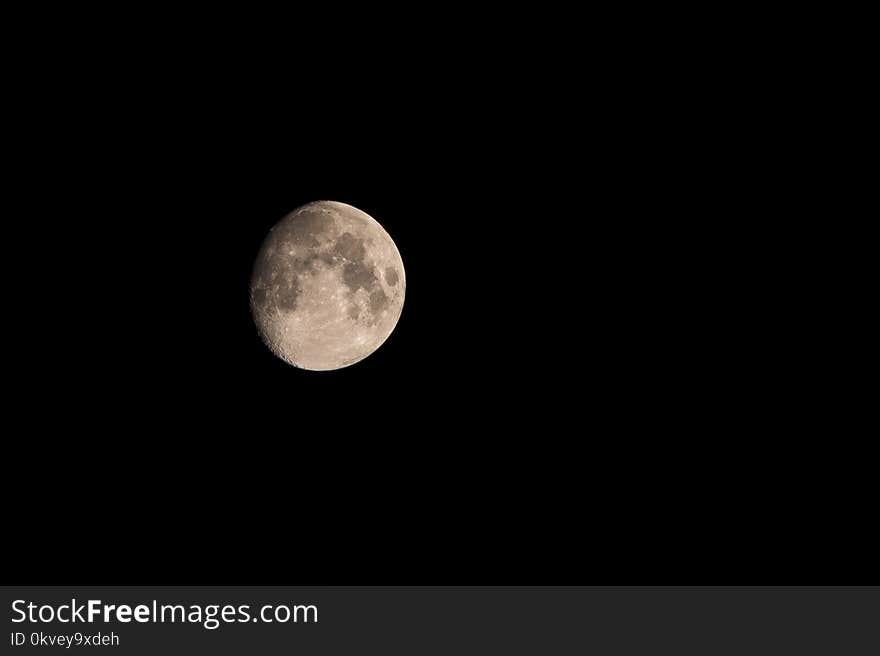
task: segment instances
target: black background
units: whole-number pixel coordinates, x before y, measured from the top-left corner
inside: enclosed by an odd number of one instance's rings
[[[8,123],[12,169],[7,175],[8,261],[12,263],[9,323],[18,330],[10,345],[11,410],[4,469],[9,561],[19,582],[212,584],[587,583],[860,583],[869,578],[860,447],[845,444],[834,413],[806,395],[817,364],[788,312],[803,290],[782,260],[792,244],[786,216],[763,201],[767,180],[750,172],[760,156],[734,144],[750,134],[737,116],[716,114],[727,101],[700,86],[704,74],[675,79],[676,66],[658,65],[650,54],[563,39],[537,43],[506,32],[485,45],[463,26],[458,38],[413,34],[384,49],[362,37],[345,50],[292,38],[206,29],[176,33],[172,20],[151,38],[122,29],[53,49],[21,48],[12,61],[16,116]],[[318,198],[347,202],[376,217],[398,244],[407,272],[407,299],[398,328],[374,355],[353,367],[327,374],[285,366],[261,344],[250,318],[247,289],[253,257],[270,226],[301,204]]]

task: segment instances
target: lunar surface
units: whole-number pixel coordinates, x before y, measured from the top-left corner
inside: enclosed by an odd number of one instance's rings
[[[299,207],[273,227],[265,239],[255,262],[250,287],[251,306],[254,319],[263,341],[282,360],[297,367],[310,370],[333,370],[351,365],[367,357],[382,345],[396,326],[403,306],[405,293],[405,274],[400,254],[391,238],[378,222],[365,213],[349,205],[330,201],[319,201]]]

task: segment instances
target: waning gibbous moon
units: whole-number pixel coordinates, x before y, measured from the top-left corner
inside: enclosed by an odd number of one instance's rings
[[[250,287],[251,310],[260,335],[272,352],[287,363],[307,370],[333,370],[351,365],[369,356],[385,342],[397,324],[404,301],[406,282],[402,260],[394,242],[378,222],[364,212],[342,202],[317,201],[300,207],[289,214],[272,228],[262,244],[254,265]]]

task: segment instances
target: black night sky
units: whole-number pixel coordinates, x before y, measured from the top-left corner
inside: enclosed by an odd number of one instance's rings
[[[493,50],[451,60],[410,46],[412,71],[402,53],[370,64],[359,56],[319,67],[308,50],[275,54],[276,68],[207,50],[171,57],[145,47],[118,57],[88,46],[19,67],[7,199],[7,250],[16,261],[7,318],[20,334],[9,349],[26,363],[12,376],[10,405],[23,416],[7,427],[4,494],[12,509],[5,532],[16,552],[7,563],[30,582],[322,584],[464,583],[642,584],[853,582],[859,557],[817,573],[811,544],[832,532],[861,554],[860,524],[822,493],[809,454],[782,444],[787,424],[771,419],[804,412],[785,381],[807,367],[787,352],[783,311],[764,287],[766,246],[754,247],[736,195],[710,157],[725,145],[705,129],[689,141],[687,121],[668,104],[681,90],[614,74],[634,65],[617,54],[600,66],[528,65],[534,58]],[[288,367],[261,344],[249,312],[248,285],[254,257],[269,228],[298,205],[321,198],[349,203],[375,217],[394,238],[407,271],[407,296],[400,322],[386,344],[364,361],[341,371],[316,373]]]

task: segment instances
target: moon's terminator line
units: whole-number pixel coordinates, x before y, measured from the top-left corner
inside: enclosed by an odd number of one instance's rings
[[[396,326],[405,296],[405,274],[400,254],[387,232],[367,214],[349,205],[330,201],[319,201],[299,207],[274,226],[264,241],[255,262],[251,282],[251,309],[262,339],[278,357],[297,367],[314,370],[338,369],[362,360],[380,347]]]

